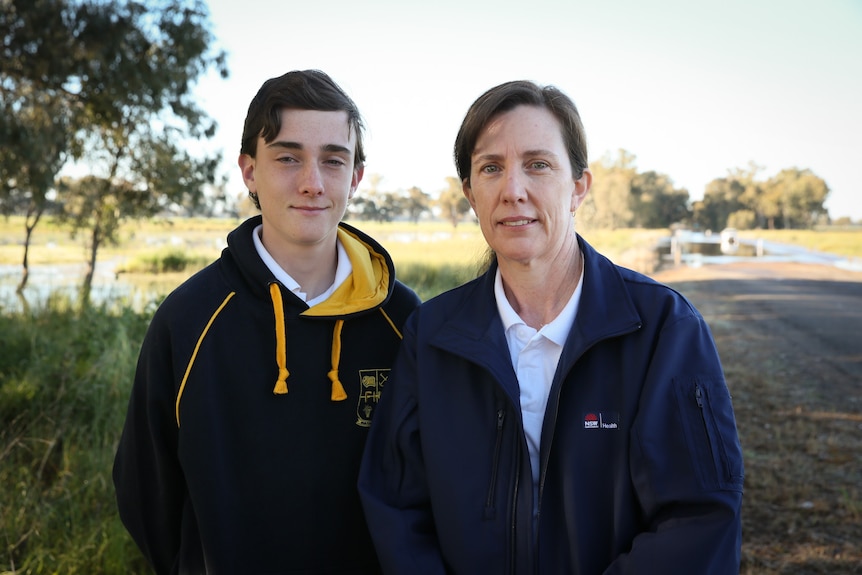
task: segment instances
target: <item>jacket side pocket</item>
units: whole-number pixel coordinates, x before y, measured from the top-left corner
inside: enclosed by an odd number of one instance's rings
[[[683,419],[687,442],[691,458],[698,472],[701,485],[706,489],[742,490],[744,472],[741,447],[739,443],[731,398],[722,376],[698,377],[675,382],[676,396]]]

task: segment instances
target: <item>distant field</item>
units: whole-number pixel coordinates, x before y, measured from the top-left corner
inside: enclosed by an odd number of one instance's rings
[[[839,230],[761,230],[739,231],[740,238],[755,239],[761,238],[767,241],[799,245],[811,250],[837,254],[853,258],[862,258],[862,227],[854,230],[843,229]]]
[[[465,222],[455,227],[446,222],[383,222],[350,221],[351,224],[361,229],[382,243],[390,253],[396,263],[412,263],[468,265],[481,258],[485,248],[485,243],[477,223]],[[99,261],[130,258],[140,254],[180,246],[187,251],[216,258],[223,247],[227,233],[239,224],[241,220],[229,219],[200,219],[192,218],[127,223],[120,231],[118,245],[104,245],[99,252]],[[82,263],[86,256],[84,237],[72,238],[69,230],[47,221],[39,223],[31,240],[30,263],[34,265]],[[613,231],[595,230],[583,234],[592,245],[612,258],[648,246],[651,250],[655,239],[668,234],[667,230],[619,230]],[[0,264],[12,265],[21,263],[24,228],[23,218],[13,217],[0,220]]]
[[[396,264],[418,263],[429,264],[471,265],[480,259],[485,249],[485,243],[477,224],[470,222],[461,223],[455,229],[447,222],[385,222],[350,222],[381,242],[391,254]],[[193,256],[211,260],[217,258],[224,245],[226,234],[240,223],[239,219],[190,219],[154,220],[128,223],[120,230],[118,245],[104,245],[99,252],[99,261],[122,261],[141,255],[178,247]],[[594,247],[618,263],[643,271],[649,271],[652,251],[658,238],[669,235],[669,230],[594,230],[587,228],[581,233]],[[796,244],[810,249],[854,257],[862,257],[862,229],[854,231],[773,230],[740,231],[740,237]],[[72,238],[69,230],[46,220],[37,225],[31,244],[30,261],[31,265],[78,264],[87,260],[84,237]],[[21,263],[24,226],[22,217],[0,218],[0,265],[17,265]]]

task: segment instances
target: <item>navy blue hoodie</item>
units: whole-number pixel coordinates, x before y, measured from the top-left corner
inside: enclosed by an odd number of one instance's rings
[[[354,228],[341,223],[338,237],[350,257],[353,273],[327,300],[311,308],[276,281],[253,247],[252,231],[262,220],[255,216],[231,232],[221,258],[176,289],[157,310],[143,344],[113,474],[121,519],[157,573],[379,573],[379,569],[356,490],[357,470],[373,413],[400,343],[402,324],[419,302],[414,292],[396,281],[392,261],[380,245]]]

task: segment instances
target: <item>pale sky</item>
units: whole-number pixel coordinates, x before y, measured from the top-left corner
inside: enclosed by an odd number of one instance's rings
[[[636,156],[638,171],[661,171],[699,200],[707,182],[755,162],[763,180],[786,168],[809,168],[832,189],[826,204],[831,216],[862,220],[862,34],[862,0],[422,0],[208,0],[217,44],[228,53],[229,79],[207,78],[198,86],[202,107],[220,123],[215,143],[223,150],[231,193],[245,192],[236,163],[244,118],[251,99],[265,80],[295,69],[318,68],[328,73],[357,102],[366,122],[366,186],[370,174],[382,175],[381,190],[390,191],[417,186],[433,196],[446,186],[445,177],[456,175],[451,153],[455,135],[468,107],[484,90],[508,80],[525,79],[558,86],[576,102],[586,128],[591,162],[622,147]]]

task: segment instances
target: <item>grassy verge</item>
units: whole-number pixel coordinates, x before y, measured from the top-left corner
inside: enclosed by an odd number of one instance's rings
[[[145,315],[107,307],[78,310],[68,301],[56,299],[43,309],[0,315],[0,457],[0,573],[147,573],[147,567],[117,518],[110,473],[116,443],[123,422],[131,377],[139,346],[149,318]]]

